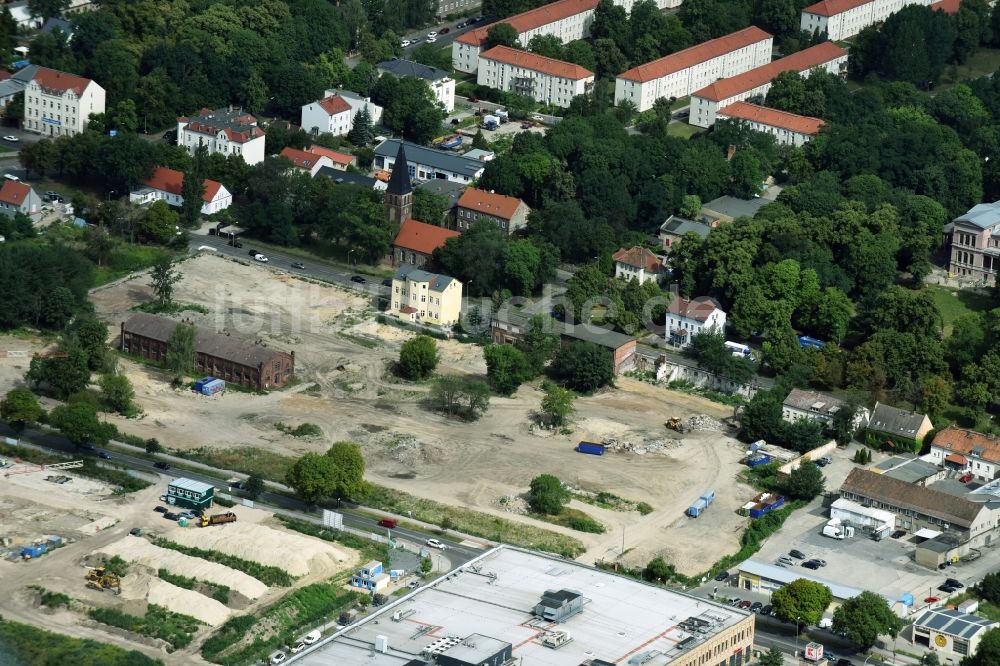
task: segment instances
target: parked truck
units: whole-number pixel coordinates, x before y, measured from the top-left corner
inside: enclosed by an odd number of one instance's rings
[[[854,532],[852,527],[843,525],[839,519],[831,519],[823,528],[822,535],[839,540],[854,536]]]
[[[462,146],[463,140],[461,136],[457,134],[452,134],[440,138],[435,143],[435,147],[442,150],[451,150],[459,148]]]
[[[225,512],[227,513],[216,514],[210,517],[205,515],[201,516],[201,526],[206,527],[212,525],[218,525],[237,521],[236,513],[230,512]]]
[[[488,115],[483,117],[483,120],[481,124],[482,129],[491,130],[496,130],[500,123],[500,117],[493,115]]]

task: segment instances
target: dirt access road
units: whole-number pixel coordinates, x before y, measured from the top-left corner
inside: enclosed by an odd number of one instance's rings
[[[494,503],[500,496],[524,493],[532,477],[544,472],[556,474],[568,484],[651,504],[655,512],[645,516],[579,505],[609,527],[604,536],[570,532],[588,545],[585,561],[620,555],[623,528],[627,563],[644,564],[654,554],[662,554],[684,573],[694,573],[727,552],[735,551],[745,520],[732,513],[754,493],[734,480],[743,448],[723,432],[694,432],[681,437],[682,444],[662,454],[610,454],[598,459],[572,450],[578,440],[598,440],[608,436],[642,444],[673,436],[662,425],[667,417],[706,414],[721,420],[731,415],[730,407],[626,378],[618,379],[617,388],[579,399],[572,435],[564,436],[536,429],[532,422],[542,394],[536,387],[524,386],[512,398],[492,398],[488,413],[476,423],[457,422],[429,410],[421,403],[429,385],[401,382],[390,373],[402,342],[412,334],[375,323],[373,305],[352,292],[224,258],[204,255],[185,261],[178,268],[185,276],[175,287],[174,300],[208,308],[208,314],[187,311],[183,315],[203,326],[296,352],[296,373],[303,383],[289,390],[260,395],[231,392],[209,398],[171,389],[164,373],[125,360],[119,366],[133,381],[144,416],[137,420],[111,419],[124,430],[145,438],[156,437],[168,447],[184,450],[205,446],[226,449],[257,447],[288,456],[323,450],[333,441],[350,440],[362,444],[369,480],[421,496],[519,520],[533,520],[505,512]],[[135,305],[153,298],[146,276],[98,290],[92,296],[98,315],[108,323],[114,336]],[[486,370],[480,347],[440,341],[440,373],[482,375]],[[292,438],[274,427],[278,421],[291,425],[308,422],[320,425],[325,436],[315,441]],[[696,521],[683,517],[684,508],[710,487],[718,493],[715,507]]]

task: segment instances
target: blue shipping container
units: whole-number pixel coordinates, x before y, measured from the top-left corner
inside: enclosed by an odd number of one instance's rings
[[[754,452],[758,451],[766,446],[766,440],[758,440],[750,444],[750,450]]]
[[[778,497],[775,501],[769,504],[759,506],[750,510],[750,518],[759,518],[783,505],[785,501],[784,497]]]
[[[21,553],[22,557],[36,558],[47,552],[47,548],[43,543],[22,548]]]
[[[687,511],[687,515],[691,517],[697,517],[707,508],[708,504],[703,498],[699,498],[696,502],[689,507]]]
[[[711,505],[715,498],[715,490],[708,490],[699,497],[706,501],[706,506]]]
[[[205,385],[215,380],[215,378],[211,376],[207,376],[197,381],[194,384],[194,390],[197,392],[202,392]]]
[[[807,336],[799,336],[800,346],[804,348],[810,347],[815,348],[821,348],[827,344],[823,341]]]
[[[224,390],[226,385],[224,380],[218,379],[214,379],[206,383],[201,387],[200,392],[204,395],[213,395]]]
[[[772,461],[771,457],[765,454],[759,454],[748,457],[746,461],[747,466],[752,468],[758,466],[768,464]]]
[[[605,445],[587,442],[580,442],[576,448],[577,452],[600,456],[605,454]]]

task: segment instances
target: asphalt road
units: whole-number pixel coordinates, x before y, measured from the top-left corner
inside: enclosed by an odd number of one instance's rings
[[[427,42],[427,34],[432,31],[437,31],[436,41],[431,44],[440,47],[448,46],[459,36],[467,32],[489,25],[492,21],[488,19],[470,26],[462,28],[456,28],[457,25],[469,19],[462,19],[457,21],[443,23],[438,26],[411,33],[401,38],[412,42],[410,45],[404,48],[404,52],[409,52]],[[450,31],[446,34],[440,34],[442,29],[448,27]],[[420,40],[412,44],[414,39]]]
[[[321,524],[322,507],[312,506],[301,500],[266,490],[254,503],[256,507],[290,515],[314,523]],[[189,469],[177,470],[176,474],[169,472],[165,474],[154,466],[154,461],[141,456],[122,453],[116,450],[111,452],[110,464],[172,478],[177,474],[220,487],[226,484],[218,478]],[[60,435],[36,430],[28,430],[20,435],[22,445],[32,445],[36,448],[46,449],[75,455],[81,458],[95,458],[97,454],[80,451],[70,442]],[[356,513],[348,506],[335,507],[325,507],[343,514],[343,523],[349,527],[384,534],[385,528],[379,527],[376,520],[364,515]],[[446,545],[445,555],[453,567],[460,565],[483,553],[480,549],[469,547],[441,536],[434,536]],[[428,537],[426,533],[399,527],[393,530],[394,536],[418,544],[423,544]],[[15,437],[14,431],[5,424],[0,422],[0,435]],[[180,463],[190,462],[159,454],[158,459],[174,460]],[[246,478],[243,474],[232,473],[234,477]],[[122,448],[128,445],[116,441]],[[439,551],[429,549],[433,555]],[[240,495],[238,491],[232,495]]]

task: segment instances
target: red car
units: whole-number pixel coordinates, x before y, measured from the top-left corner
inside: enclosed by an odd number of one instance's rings
[[[442,34],[447,34],[450,32],[450,28],[448,27],[443,27],[439,32],[439,34],[444,35]]]
[[[383,518],[378,522],[378,526],[393,529],[397,527],[397,523],[395,519],[389,518]]]
[[[959,481],[962,483],[966,483],[970,481],[971,480],[973,475],[971,473],[967,473],[960,477]]]
[[[741,609],[749,609],[753,604],[753,602],[749,600],[745,600],[741,601],[738,607]]]

